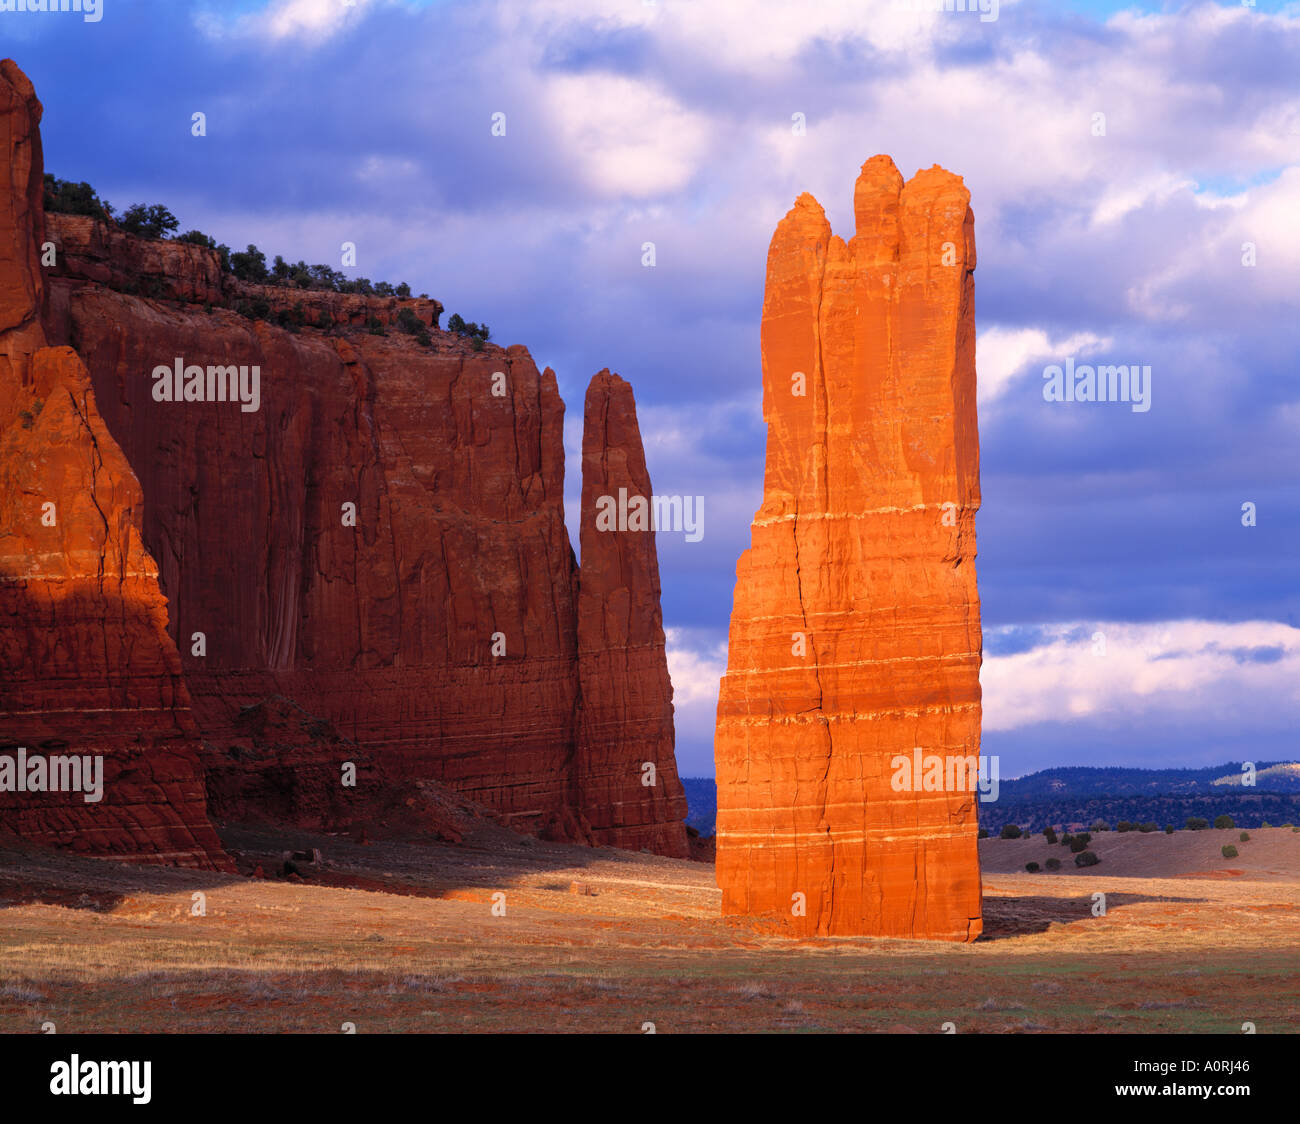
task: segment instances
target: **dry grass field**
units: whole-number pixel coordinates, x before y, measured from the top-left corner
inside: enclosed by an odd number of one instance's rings
[[[1300,835],[1283,829],[1256,830],[1244,845],[1234,832],[1098,835],[1099,866],[1076,871],[1066,850],[1038,840],[984,840],[985,936],[969,946],[848,938],[793,942],[754,923],[720,918],[712,865],[541,843],[486,828],[459,847],[388,843],[361,845],[333,837],[282,837],[231,828],[224,838],[244,869],[278,870],[282,848],[320,846],[326,867],[303,882],[141,867],[0,847],[0,1032],[35,1032],[48,1020],[61,1032],[339,1032],[346,1022],[365,1032],[529,1031],[656,1032],[937,1032],[949,1021],[961,1032],[1238,1032],[1248,1020],[1262,1033],[1300,1030]],[[1024,874],[1023,864],[1064,855],[1060,874]],[[1242,854],[1225,861],[1217,849],[1229,840]],[[1107,895],[1105,916],[1093,915],[1097,892]],[[496,893],[504,893],[505,916],[492,914]],[[195,915],[195,893],[203,894],[206,915]]]

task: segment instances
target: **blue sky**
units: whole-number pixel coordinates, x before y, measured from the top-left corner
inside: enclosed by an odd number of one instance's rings
[[[888,152],[907,176],[936,162],[965,177],[975,210],[983,487],[978,568],[986,633],[984,748],[1012,775],[1053,764],[1189,764],[1296,757],[1300,720],[1300,315],[1300,5],[1002,2],[993,22],[969,13],[918,14],[886,1],[521,0],[512,3],[106,0],[99,24],[68,14],[0,14],[0,47],[30,74],[44,103],[47,168],[91,183],[114,204],[165,201],[183,221],[231,244],[336,264],[340,242],[357,242],[360,275],[406,281],[556,369],[569,411],[569,515],[576,514],[581,405],[587,379],[606,365],[634,383],[656,491],[706,497],[704,540],[659,535],[682,771],[711,774],[711,729],[737,560],[760,497],[763,454],[758,336],[765,257],[772,230],[801,190],[815,193],[839,234],[850,232],[853,180],[866,157]],[[1152,409],[1043,402],[1042,367],[1066,359],[1152,366]],[[189,135],[194,111],[207,114],[208,136]],[[656,243],[656,267],[641,267],[642,242]],[[1257,526],[1241,526],[1242,503],[1257,504]],[[490,135],[494,112],[506,113],[506,137]],[[1254,243],[1257,265],[1242,265],[1243,243]],[[792,134],[793,113],[806,114],[806,135]]]

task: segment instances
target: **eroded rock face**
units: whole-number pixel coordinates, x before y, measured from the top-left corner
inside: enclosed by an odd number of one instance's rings
[[[176,650],[167,633],[167,604],[158,584],[157,568],[142,542],[140,485],[99,414],[87,370],[71,348],[47,346],[40,319],[44,290],[38,252],[42,222],[41,108],[27,78],[8,60],[0,64],[0,140],[10,178],[0,202],[0,753],[28,782],[38,775],[19,767],[23,757],[78,759],[78,772],[63,773],[60,791],[0,791],[0,829],[31,841],[120,858],[220,869],[231,867],[207,818],[195,728]]]
[[[41,736],[76,741],[86,708],[147,708],[163,717],[119,714],[111,724],[145,746],[154,721],[174,730],[167,757],[146,753],[132,766],[158,787],[130,813],[142,825],[179,818],[194,838],[191,857],[216,846],[202,815],[202,758],[214,815],[337,830],[427,822],[440,784],[495,811],[509,826],[551,838],[684,853],[684,802],[672,759],[671,690],[665,670],[653,536],[614,537],[592,553],[587,622],[579,627],[579,572],[563,519],[563,406],[552,371],[539,372],[524,347],[479,346],[437,329],[439,302],[300,291],[236,284],[204,247],[134,238],[86,216],[42,216],[38,102],[9,62],[1,126],[11,157],[0,261],[0,353],[7,499],[0,528],[0,565],[23,580],[82,581],[68,625],[81,647],[61,639],[62,622],[7,602],[2,735],[20,707],[38,711]],[[154,370],[176,364],[258,370],[257,402],[156,400]],[[103,512],[108,531],[70,520],[53,548],[29,529],[31,500],[51,487],[30,460],[51,441],[68,449],[46,474]],[[644,463],[629,392],[603,439],[614,443],[601,464]],[[33,413],[33,429],[8,424],[33,403],[31,356],[49,342],[65,345],[43,387],[66,387]],[[36,679],[48,669],[76,699],[61,717]],[[56,841],[97,851],[114,849],[70,820]],[[138,850],[179,857],[184,840],[163,843],[140,831]],[[48,237],[59,254],[42,277],[34,247]],[[259,300],[294,330],[242,314]],[[399,313],[412,313],[431,345],[397,329]],[[347,760],[359,764],[355,791],[334,791]],[[30,800],[21,807],[20,830],[35,831]],[[645,761],[659,770],[655,787],[640,785]],[[101,639],[98,664],[84,649],[92,632]],[[388,325],[387,337],[356,329]]]
[[[581,707],[577,735],[577,775],[580,779],[579,807],[597,843],[637,849],[644,847],[671,857],[690,857],[685,830],[686,800],[675,766],[672,690],[666,661],[654,527],[619,527],[617,517],[601,520],[617,508],[621,493],[650,503],[652,492],[630,384],[605,369],[592,379],[585,398],[580,582],[578,604],[578,659]]]
[[[805,193],[780,223],[770,245],[762,326],[763,406],[768,432],[764,501],[753,522],[751,546],[738,563],[727,672],[721,684],[716,739],[718,794],[717,874],[725,913],[771,916],[799,935],[867,935],[972,940],[982,932],[975,791],[905,786],[898,759],[979,755],[981,622],[975,576],[975,516],[980,500],[974,364],[973,218],[962,179],[934,166],[905,183],[890,159],[878,155],[864,165],[855,190],[856,236],[848,243],[833,235],[820,205]]]
[[[69,280],[74,288],[87,282],[136,296],[216,306],[233,306],[264,301],[272,314],[286,313],[295,324],[364,327],[374,322],[384,327],[396,326],[401,309],[409,310],[422,325],[437,327],[443,308],[440,302],[425,298],[404,299],[246,283],[223,271],[217,253],[199,245],[175,241],[138,238],[89,216],[69,214],[46,215],[46,238],[57,248],[57,260],[49,270],[49,276]],[[58,316],[63,311],[57,304],[52,311]]]
[[[383,779],[435,779],[496,809],[519,830],[546,832],[568,809],[576,701],[576,567],[563,520],[563,408],[552,372],[539,373],[524,348],[489,349],[475,356],[418,352],[403,338],[292,333],[221,310],[174,308],[91,285],[68,292],[69,330],[93,375],[107,421],[139,475],[145,496],[144,530],[172,605],[172,627],[206,743],[219,751],[238,740],[238,711],[272,695],[286,696],[371,753]],[[250,413],[229,402],[154,402],[150,371],[179,357],[187,364],[259,367],[260,409]],[[203,634],[204,655],[194,655],[197,633]]]

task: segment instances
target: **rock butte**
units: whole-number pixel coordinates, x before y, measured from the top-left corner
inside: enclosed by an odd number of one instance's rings
[[[538,372],[525,347],[471,349],[466,340],[434,329],[439,303],[244,285],[222,272],[214,252],[188,244],[137,239],[88,216],[43,215],[38,101],[22,71],[6,60],[0,83],[0,134],[10,173],[0,205],[0,598],[0,741],[16,746],[69,745],[107,755],[106,800],[97,808],[65,796],[0,795],[0,829],[97,853],[215,865],[226,863],[203,804],[219,819],[281,822],[330,830],[438,825],[421,808],[428,786],[441,786],[495,810],[514,828],[556,839],[686,854],[685,804],[673,757],[671,690],[664,657],[654,536],[630,531],[598,535],[580,571],[563,520],[563,407],[553,371]],[[649,489],[630,386],[602,372],[589,393],[583,460],[602,474],[599,487],[628,478]],[[225,403],[153,401],[151,371],[182,356],[186,364],[261,366],[259,411]],[[292,331],[236,314],[234,303],[255,298],[342,326],[391,325],[408,308],[432,330],[433,347],[418,346],[403,333]],[[37,249],[47,239],[58,247],[57,265],[42,272]],[[357,764],[357,788],[339,791],[342,762]],[[60,511],[56,528],[40,524],[45,500]],[[355,527],[343,524],[343,503],[356,504]],[[645,762],[655,765],[655,786],[641,784]],[[194,633],[204,633],[207,653],[194,655]]]
[[[725,913],[769,916],[795,935],[865,935],[970,941],[982,932],[976,792],[894,791],[892,759],[915,749],[942,756],[979,754],[981,633],[974,563],[979,486],[973,282],[976,261],[969,193],[960,178],[934,166],[905,182],[888,156],[866,161],[855,188],[856,236],[847,243],[832,234],[820,204],[804,193],[777,227],[769,251],[762,322],[763,411],[768,427],[764,497],[751,528],[751,547],[739,559],[726,672],[721,684],[715,744],[718,785],[717,877]]]

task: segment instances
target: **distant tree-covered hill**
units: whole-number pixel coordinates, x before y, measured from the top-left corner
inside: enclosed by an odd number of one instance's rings
[[[698,830],[703,838],[715,835],[716,807],[716,784],[713,778],[684,778],[682,782],[688,803],[688,815],[685,824]]]
[[[1067,767],[1047,769],[1021,778],[1001,781],[998,801],[979,804],[980,824],[995,834],[1008,823],[1039,832],[1045,827],[1088,826],[1100,819],[1114,826],[1120,822],[1168,824],[1181,830],[1189,818],[1213,819],[1228,814],[1239,828],[1257,828],[1266,824],[1300,823],[1300,762],[1255,762],[1255,785],[1243,785],[1243,762],[1228,762],[1222,765],[1203,768],[1144,769],[1121,767]],[[686,822],[706,837],[715,834],[717,788],[713,778],[682,778],[690,811]]]

